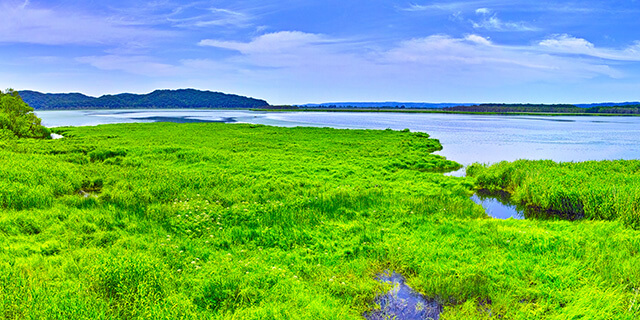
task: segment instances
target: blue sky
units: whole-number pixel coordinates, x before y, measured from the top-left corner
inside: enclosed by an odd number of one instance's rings
[[[618,1],[523,1],[515,0],[431,1],[332,0],[316,1],[293,0],[203,1],[82,1],[68,0],[48,1],[0,0],[0,86],[49,92],[80,92],[95,96],[123,92],[146,93],[159,88],[194,88],[240,94],[265,99],[274,105],[341,101],[484,102],[574,103],[640,100],[640,2],[634,0]]]

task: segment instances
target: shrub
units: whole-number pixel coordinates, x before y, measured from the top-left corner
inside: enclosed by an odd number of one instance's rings
[[[50,138],[50,133],[49,129],[41,125],[41,120],[33,112],[34,109],[24,102],[17,92],[8,88],[5,92],[0,91],[0,139],[6,138],[9,134],[5,131],[9,131],[14,135],[20,138],[24,137],[31,138]]]

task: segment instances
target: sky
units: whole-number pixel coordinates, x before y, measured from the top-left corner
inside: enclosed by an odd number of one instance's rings
[[[640,0],[568,1],[475,0],[471,1],[381,0],[249,0],[243,1],[211,0],[184,1],[162,0],[148,1],[0,0],[0,87],[47,92],[79,92],[94,96],[127,92],[147,93],[157,89],[192,88],[238,94],[264,99],[273,104],[293,104],[354,101],[575,103],[640,101]]]

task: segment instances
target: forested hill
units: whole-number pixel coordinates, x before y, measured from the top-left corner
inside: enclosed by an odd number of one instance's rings
[[[55,94],[24,90],[18,92],[23,100],[36,110],[59,110],[82,109],[129,109],[152,108],[233,108],[241,109],[248,108],[261,108],[269,105],[266,101],[237,95],[191,89],[179,89],[177,90],[157,90],[147,94],[136,94],[126,93],[114,95],[104,95],[97,98],[78,93],[59,93]]]

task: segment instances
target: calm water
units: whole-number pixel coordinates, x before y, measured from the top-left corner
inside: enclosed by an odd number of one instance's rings
[[[443,306],[434,299],[430,299],[415,291],[406,284],[405,278],[401,275],[394,272],[387,271],[377,277],[379,281],[388,284],[392,286],[391,290],[385,294],[376,298],[376,302],[380,307],[380,309],[370,312],[364,314],[365,319],[370,320],[403,319],[406,320],[418,320],[429,319],[438,320]]]
[[[465,165],[475,162],[493,163],[505,160],[512,161],[518,159],[549,159],[557,161],[573,161],[640,158],[640,117],[611,117],[569,116],[546,117],[538,116],[456,115],[448,114],[368,113],[326,112],[271,112],[200,110],[110,110],[106,111],[44,111],[36,112],[46,126],[79,126],[129,122],[152,122],[162,118],[181,119],[188,121],[230,121],[282,126],[312,126],[342,128],[383,129],[389,128],[398,130],[408,128],[414,131],[423,131],[440,140],[444,148],[439,154]]]

